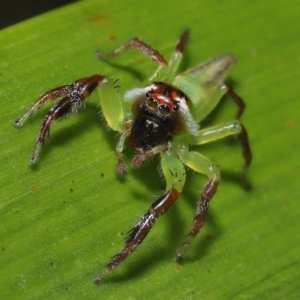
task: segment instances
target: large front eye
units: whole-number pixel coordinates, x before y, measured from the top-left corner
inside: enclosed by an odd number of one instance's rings
[[[157,100],[156,100],[153,98],[152,98],[148,100],[147,104],[148,108],[152,110],[156,110],[158,106]]]
[[[160,114],[163,116],[168,116],[170,113],[170,107],[168,105],[164,104],[162,105],[160,105],[158,109]]]

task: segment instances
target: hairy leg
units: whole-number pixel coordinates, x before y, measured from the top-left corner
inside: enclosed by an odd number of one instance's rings
[[[92,93],[99,84],[107,79],[105,76],[97,75],[93,75],[92,77],[79,79],[70,84],[53,89],[47,92],[39,98],[35,104],[29,109],[25,115],[15,122],[16,127],[21,127],[30,116],[48,100],[53,100],[58,98],[62,98],[56,105],[49,110],[45,118],[39,133],[34,151],[30,160],[33,163],[37,161],[39,152],[41,147],[44,143],[46,137],[50,131],[51,124],[56,120],[72,113],[76,113],[77,110],[85,99]]]
[[[137,223],[135,227],[130,231],[128,236],[126,239],[124,248],[117,254],[113,258],[111,262],[107,264],[105,270],[98,276],[94,279],[94,283],[96,284],[100,283],[105,275],[106,275],[124,261],[130,254],[134,252],[139,245],[145,238],[156,222],[158,218],[168,210],[173,204],[179,196],[179,192],[172,188],[166,192],[153,203],[149,209],[140,219]]]
[[[132,253],[133,253],[148,234],[156,222],[159,217],[168,211],[178,198],[183,188],[185,181],[185,170],[183,165],[180,160],[178,160],[176,156],[171,154],[162,154],[161,164],[162,162],[162,171],[166,180],[166,192],[153,203],[148,210],[139,220],[134,228],[130,231],[128,236],[126,239],[124,248],[119,253],[113,257],[112,261],[108,264],[103,272],[95,278],[94,282],[97,284],[101,282],[104,277],[121,263]]]
[[[177,253],[176,258],[179,259],[181,258],[192,241],[196,236],[202,227],[208,210],[210,200],[212,199],[216,192],[219,184],[220,178],[220,173],[218,167],[215,166],[212,161],[211,161],[202,155],[196,152],[184,152],[180,154],[181,158],[186,165],[197,172],[204,174],[209,178],[209,182],[206,184],[201,193],[200,199],[198,203],[195,215],[193,222],[193,226],[190,232],[180,248]]]

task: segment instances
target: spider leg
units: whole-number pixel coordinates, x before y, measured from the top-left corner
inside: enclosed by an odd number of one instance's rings
[[[171,206],[175,203],[181,192],[185,181],[185,172],[184,167],[180,161],[175,156],[167,154],[162,154],[162,170],[165,177],[167,185],[166,190],[168,190],[152,204],[149,209],[139,220],[134,228],[130,231],[128,236],[126,239],[124,248],[118,254],[114,256],[112,260],[101,274],[94,279],[94,283],[96,284],[100,283],[105,275],[106,275],[115,268],[122,262],[132,253],[134,252],[139,245],[145,238],[159,217],[163,214],[168,211]]]
[[[192,138],[194,139],[192,143],[196,145],[199,145],[207,143],[233,135],[237,135],[241,145],[242,149],[242,153],[244,160],[244,170],[246,171],[250,165],[252,160],[252,153],[248,138],[247,132],[244,126],[240,122],[236,120],[237,121],[228,122],[201,130],[200,130],[197,135]]]
[[[187,44],[189,37],[190,32],[189,29],[185,29],[182,33],[179,40],[178,45],[177,43],[175,53],[179,54],[180,56],[184,52],[186,44]]]
[[[155,223],[158,217],[168,210],[178,197],[180,193],[173,188],[172,188],[166,192],[153,203],[150,208],[140,219],[137,224],[129,233],[128,237],[126,238],[126,242],[125,246],[122,251],[115,255],[110,263],[106,265],[106,269],[98,276],[94,279],[94,283],[97,284],[101,282],[104,276],[118,266],[122,262],[132,253],[135,251],[138,246],[144,239],[147,235]]]
[[[130,135],[131,131],[131,127],[122,132],[121,136],[119,137],[116,149],[117,159],[117,170],[118,174],[122,176],[126,174],[126,168],[123,159],[123,154],[122,154],[124,147],[124,142],[126,138]],[[163,144],[165,145],[160,145],[153,148],[147,151],[141,150],[132,160],[131,165],[133,168],[137,168],[142,166],[146,161],[149,158],[155,155],[156,154],[161,152],[167,148],[167,145]],[[140,149],[135,149],[138,150]]]
[[[172,82],[174,85],[188,95],[193,104],[192,111],[196,122],[199,122],[205,119],[210,112],[217,106],[223,96],[228,90],[227,86],[223,83],[232,67],[236,63],[236,58],[230,54],[225,54],[216,57],[187,70],[183,73],[176,76]]]
[[[138,168],[142,166],[148,159],[158,153],[160,153],[167,149],[168,148],[168,144],[164,144],[155,147],[149,150],[145,151],[139,151],[141,152],[134,156],[131,162],[131,166],[134,168]],[[138,150],[137,148],[136,150]]]
[[[15,125],[19,127],[23,125],[27,118],[37,109],[44,103],[48,100],[52,100],[57,98],[64,97],[53,107],[49,110],[44,120],[37,139],[36,145],[30,160],[33,164],[37,161],[39,153],[41,147],[44,143],[45,137],[49,134],[51,125],[55,120],[64,117],[71,113],[75,113],[82,103],[94,90],[100,83],[106,80],[106,77],[99,75],[94,75],[88,78],[84,78],[77,80],[70,84],[50,90],[37,100],[37,101],[28,111],[22,118],[15,122]]]
[[[161,80],[167,83],[172,83],[173,80],[175,76],[179,66],[182,59],[183,54],[184,50],[189,38],[189,33],[190,33],[188,29],[187,29],[182,32],[178,43],[176,46],[175,50],[169,63],[169,68],[167,74],[164,75]],[[156,75],[152,76],[153,77]]]
[[[154,49],[144,42],[137,38],[133,38],[118,48],[110,52],[106,53],[100,52],[102,51],[97,51],[96,54],[99,58],[115,57],[116,56],[129,48],[133,48],[138,50],[149,56],[153,61],[164,67],[168,66],[168,63],[160,52]]]
[[[244,157],[244,161],[245,161],[243,170],[241,178],[243,187],[247,190],[251,190],[253,188],[247,179],[247,171],[251,163],[252,159],[252,153],[249,142],[247,132],[245,128],[241,123],[241,130],[239,134],[238,133],[238,138],[241,145],[243,157]]]
[[[35,104],[19,119],[14,122],[15,127],[19,127],[23,126],[27,119],[48,100],[53,100],[66,96],[72,90],[72,86],[70,85],[66,85],[64,86],[58,87],[47,92],[39,98]]]
[[[244,126],[241,123],[241,130],[238,135],[238,138],[242,147],[243,155],[245,162],[243,175],[242,173],[242,182],[245,189],[250,190],[251,186],[246,177],[246,171],[250,165],[252,158],[252,154],[248,140],[248,135],[246,130]],[[236,119],[239,121],[246,107],[246,105],[242,98],[236,93],[233,87],[227,84],[225,84],[225,85],[227,89],[227,94],[231,97],[238,107],[238,110],[236,115]],[[229,138],[228,142],[231,142],[231,138]]]
[[[28,111],[19,119],[14,122],[15,127],[22,127],[28,118],[38,109],[46,102],[50,100],[53,100],[67,96],[67,95],[75,89],[80,88],[84,88],[83,82],[88,83],[91,89],[96,82],[101,82],[105,77],[98,75],[94,75],[89,78],[85,78],[79,79],[70,84],[62,86],[52,89],[48,91],[39,98],[34,105],[30,107]],[[87,86],[86,89],[88,90]]]
[[[142,166],[148,159],[158,153],[162,152],[167,149],[168,145],[167,144],[163,144],[155,147],[147,151],[142,150],[134,156],[131,162],[131,166],[134,168],[138,168]],[[123,154],[122,154],[124,147],[124,143],[125,139],[129,136],[131,132],[131,128],[129,128],[122,133],[118,141],[116,149],[117,157],[117,170],[118,174],[122,176],[126,174],[126,168],[123,159]],[[138,151],[140,149],[134,149]]]
[[[175,51],[169,64],[161,53],[139,39],[137,38],[133,38],[118,48],[110,52],[106,53],[99,51],[96,52],[96,55],[101,59],[110,57],[114,57],[128,49],[133,48],[138,50],[142,52],[151,58],[155,62],[159,65],[158,69],[154,73],[148,80],[152,82],[155,77],[157,77],[160,72],[160,70],[169,66],[169,70],[168,70],[167,74],[159,74],[162,76],[160,80],[170,83],[173,79],[176,72],[181,61],[182,55],[189,37],[189,30],[184,30],[182,34],[176,47]]]
[[[126,174],[126,168],[125,164],[123,160],[123,154],[122,154],[124,147],[124,142],[126,138],[127,137],[128,137],[131,131],[131,128],[129,128],[122,133],[118,140],[116,148],[117,160],[117,165],[116,170],[117,168],[117,173],[122,176]]]
[[[218,167],[213,164],[214,163],[202,155],[196,152],[186,152],[188,151],[180,153],[180,157],[184,163],[189,167],[197,172],[204,174],[209,178],[209,182],[205,186],[201,193],[200,200],[197,206],[196,213],[193,222],[193,227],[186,239],[182,245],[177,252],[176,258],[179,259],[182,257],[188,247],[199,231],[202,227],[208,210],[210,200],[212,199],[216,192],[219,184],[220,178],[220,173]]]
[[[168,63],[161,53],[139,39],[137,38],[133,38],[118,48],[110,52],[106,53],[99,51],[96,52],[96,55],[101,59],[109,57],[114,57],[120,53],[121,53],[129,48],[133,48],[138,50],[142,52],[148,56],[155,62],[159,65],[157,69],[154,73],[149,79],[149,81],[152,81],[154,77],[156,77],[161,69],[164,68],[168,67]]]
[[[246,105],[242,98],[237,94],[232,86],[225,83],[226,89],[227,87],[227,92],[226,92],[232,99],[236,104],[238,106],[238,110],[236,115],[236,119],[239,121],[246,107]]]
[[[242,174],[242,182],[245,189],[250,190],[251,186],[247,179],[246,174],[247,170],[249,167],[251,163],[252,159],[252,153],[249,142],[247,132],[245,128],[242,124],[238,122],[238,123],[235,124],[239,124],[239,132],[237,132],[237,135],[242,148],[242,152],[244,159],[245,163],[244,164],[244,170]],[[227,84],[225,84],[227,91],[226,93],[232,98],[238,107],[238,110],[236,115],[236,119],[239,121],[246,107],[246,105],[242,98],[236,93],[233,87]]]

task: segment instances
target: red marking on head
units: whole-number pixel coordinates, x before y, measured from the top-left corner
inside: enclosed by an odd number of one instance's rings
[[[174,88],[173,87],[161,82],[157,82],[155,83],[154,84],[154,89],[150,91],[148,97],[156,99],[158,103],[158,105],[167,105],[170,109],[171,111],[175,111],[178,109],[178,105],[181,100],[187,101],[186,100],[186,98],[184,94],[180,91]]]
[[[160,105],[167,105],[170,109],[170,110],[174,111],[174,107],[175,107],[175,111],[177,106],[177,101],[174,100],[174,98],[164,95],[163,95],[158,92],[154,92],[150,94],[150,97],[156,99],[159,106]]]

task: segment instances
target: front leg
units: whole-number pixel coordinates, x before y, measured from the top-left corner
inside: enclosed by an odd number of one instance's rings
[[[92,77],[79,79],[70,84],[53,89],[47,92],[39,98],[35,104],[28,110],[26,114],[14,123],[16,127],[21,127],[30,116],[48,100],[53,100],[58,98],[62,98],[56,105],[49,110],[45,118],[39,133],[35,147],[32,155],[30,160],[33,164],[37,161],[39,153],[41,147],[44,143],[46,136],[49,134],[52,123],[56,120],[68,115],[72,113],[76,113],[78,108],[80,107],[82,103],[95,89],[99,85],[103,82],[108,81],[107,77],[99,75],[93,75]]]
[[[81,89],[83,94],[85,95],[85,98],[89,96],[98,84],[102,82],[106,77],[99,75],[94,75],[88,78],[82,78],[77,80],[70,84],[62,86],[52,89],[48,91],[39,98],[34,105],[30,107],[28,111],[19,119],[14,122],[15,127],[22,127],[29,117],[38,109],[45,103],[50,100],[54,100],[60,98],[65,97],[75,90]]]

